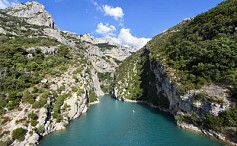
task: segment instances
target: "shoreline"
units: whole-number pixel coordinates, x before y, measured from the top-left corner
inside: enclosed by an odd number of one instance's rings
[[[154,108],[159,109],[161,111],[172,114],[172,112],[168,109],[160,108],[160,107],[148,102],[149,101],[140,100],[142,101],[134,100],[127,99],[123,99],[121,100],[125,102],[138,103],[142,103],[146,104],[151,107]],[[117,99],[120,100],[122,99]]]
[[[96,100],[96,101],[89,103],[84,107],[80,115],[79,115],[76,117],[75,117],[68,121],[68,122],[63,129],[60,129],[56,130],[56,129],[51,131],[48,133],[40,137],[36,144],[39,145],[40,145],[40,143],[44,137],[48,135],[58,131],[62,131],[67,129],[67,127],[71,122],[72,121],[78,118],[80,118],[81,114],[86,113],[89,109],[89,106],[92,105],[100,103],[99,99]]]
[[[89,105],[92,105],[100,103],[100,101],[99,100],[89,103]]]
[[[215,138],[218,140],[219,140],[224,144],[232,145],[233,146],[237,146],[237,143],[235,143],[231,141],[226,139],[226,137],[222,134],[218,132],[212,130],[208,130],[202,129],[193,125],[194,124],[188,124],[183,122],[177,121],[175,119],[175,122],[177,126],[178,127],[185,130],[194,131],[192,132],[202,133],[210,137]],[[141,101],[126,99],[121,99],[123,100],[122,101],[126,102],[137,103],[144,103],[153,108],[155,108],[167,113],[169,113],[173,115],[171,111],[169,109],[165,109],[161,108],[160,107],[146,101]],[[121,100],[117,98],[115,99]]]
[[[188,124],[184,122],[176,121],[175,119],[175,122],[178,128],[185,129],[183,130],[188,130],[193,132],[200,133],[207,135],[208,137],[215,138],[218,140],[219,140],[224,144],[232,145],[233,146],[237,146],[237,143],[232,142],[226,139],[226,137],[222,134],[218,132],[211,130],[202,129],[202,128],[194,126],[193,124]],[[169,109],[163,109],[158,106],[155,105],[146,101],[141,101],[126,99],[121,99],[115,98],[115,99],[126,102],[135,103],[144,103],[153,108],[159,109],[161,111],[172,114],[173,115]],[[98,100],[88,104],[89,105],[99,104],[100,103],[99,98]],[[82,113],[86,113],[88,109],[88,107],[85,107]],[[66,129],[69,124],[70,124],[71,120],[70,120],[67,125],[66,125],[64,130]],[[56,131],[60,131],[62,130],[56,130],[54,131],[52,131],[49,133],[47,135]],[[39,145],[40,143],[40,141],[45,137],[43,136],[38,142]],[[72,120],[79,118],[81,116],[79,116],[73,119]]]
[[[219,140],[224,144],[232,145],[233,146],[237,146],[237,143],[235,143],[227,139],[226,138],[223,134],[215,131],[214,130],[204,129],[201,128],[193,125],[194,124],[188,124],[184,122],[177,121],[177,123],[176,121],[178,127],[182,129],[191,131],[199,133],[202,133],[210,137],[213,137],[217,139],[218,140]]]

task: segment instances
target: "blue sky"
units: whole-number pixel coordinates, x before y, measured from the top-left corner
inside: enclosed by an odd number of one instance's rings
[[[89,33],[97,37],[114,37],[112,38],[126,37],[126,35],[132,35],[127,37],[132,40],[143,38],[140,43],[147,42],[146,38],[150,38],[173,26],[184,19],[187,18],[193,17],[212,8],[218,4],[223,0],[176,0],[35,0],[44,5],[45,5],[46,9],[51,13],[58,26],[61,30],[66,30],[78,33],[79,34]],[[27,2],[27,0],[0,0],[0,8],[2,3],[7,3],[7,1],[9,6],[13,2]]]

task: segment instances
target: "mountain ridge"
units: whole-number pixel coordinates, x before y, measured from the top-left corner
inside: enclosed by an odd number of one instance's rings
[[[168,111],[174,115],[178,126],[198,131],[218,138],[236,146],[236,119],[237,115],[235,95],[236,67],[235,55],[237,22],[235,0],[226,0],[216,7],[207,12],[190,19],[185,20],[172,28],[156,36],[142,49],[128,48],[115,43],[106,38],[96,38],[87,34],[81,35],[70,32],[59,30],[52,17],[41,4],[34,2],[29,2],[11,7],[0,11],[0,117],[0,145],[38,145],[40,138],[54,131],[64,129],[71,120],[76,118],[86,111],[90,103],[98,102],[97,96],[111,92],[117,98],[121,100],[130,100],[146,101],[163,110]],[[228,63],[224,62],[226,55]],[[192,54],[197,53],[198,57]]]

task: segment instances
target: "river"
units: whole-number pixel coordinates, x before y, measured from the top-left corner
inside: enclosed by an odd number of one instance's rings
[[[154,108],[149,107],[145,104],[124,102],[113,99],[108,94],[99,98],[100,102],[99,104],[91,105],[88,111],[80,116],[79,118],[72,121],[68,126],[66,130],[62,131],[54,132],[43,138],[40,143],[40,146],[110,146],[219,146],[224,145],[216,140],[207,136],[189,131],[186,131],[177,127],[172,116],[170,114],[164,113]]]

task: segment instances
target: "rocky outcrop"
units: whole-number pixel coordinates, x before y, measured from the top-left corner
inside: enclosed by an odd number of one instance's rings
[[[169,101],[169,109],[171,112],[175,112],[180,108],[178,107],[181,100],[180,95],[180,94],[177,89],[177,86],[173,83],[172,82],[168,77],[164,70],[165,67],[163,65],[156,62],[152,62],[150,66],[151,66],[151,70],[152,70],[155,76],[156,82],[156,94],[162,96],[167,97]]]
[[[0,33],[2,34],[6,34],[8,32],[2,28],[0,28]]]
[[[189,113],[192,112],[199,112],[196,114],[204,115],[208,112],[210,112],[216,115],[220,112],[230,108],[230,102],[228,99],[228,89],[214,84],[205,86],[200,89],[196,90],[190,90],[185,92],[184,94],[180,93],[180,91],[178,85],[170,79],[173,78],[168,76],[165,70],[165,66],[161,64],[158,62],[152,62],[151,65],[151,69],[153,72],[155,76],[156,80],[156,93],[157,95],[167,97],[169,101],[169,108],[170,112],[175,113],[179,110],[181,110]],[[196,95],[200,93],[205,93],[206,99],[200,101],[196,99]],[[213,102],[208,101],[209,97],[214,97],[215,99],[211,101]],[[221,99],[222,103],[218,103]]]
[[[91,73],[93,84],[91,86],[94,90],[96,94],[100,96],[104,94],[104,93],[101,89],[101,84],[97,75],[97,73],[96,75],[94,68],[93,70],[92,68]]]
[[[229,144],[227,145],[235,145],[235,146],[237,145],[236,143],[231,141],[224,135],[223,134],[212,130],[204,129],[201,128],[193,125],[194,124],[188,124],[184,122],[178,121],[177,122],[177,126],[179,126],[179,127],[187,130],[191,130],[196,132],[200,132],[204,133],[204,134],[209,136],[214,137],[223,141],[227,143]]]
[[[49,27],[50,28],[54,29],[58,29],[51,15],[48,13],[43,5],[39,3],[34,1],[29,1],[31,2],[17,4],[12,6],[13,7],[8,8],[4,10],[3,11],[12,16],[20,17],[25,19],[27,23],[36,25],[41,26]]]
[[[25,50],[30,54],[26,55],[30,58],[34,57],[33,56],[33,53],[35,53],[36,49],[39,49],[41,52],[42,53],[46,56],[50,55],[54,55],[53,56],[57,54],[59,51],[59,46],[52,46],[48,47],[44,46],[40,46],[36,47],[32,47]]]
[[[56,29],[48,28],[44,28],[43,32],[45,36],[46,35],[48,37],[55,39],[63,44],[71,47],[75,47],[75,43],[69,40],[68,40],[62,35],[60,30]]]
[[[74,93],[71,98],[68,99],[64,101],[64,105],[67,105],[68,107],[68,109],[62,114],[64,115],[70,120],[77,118],[84,112],[87,110],[87,95],[85,94],[82,95],[82,97],[78,97],[76,93]]]

